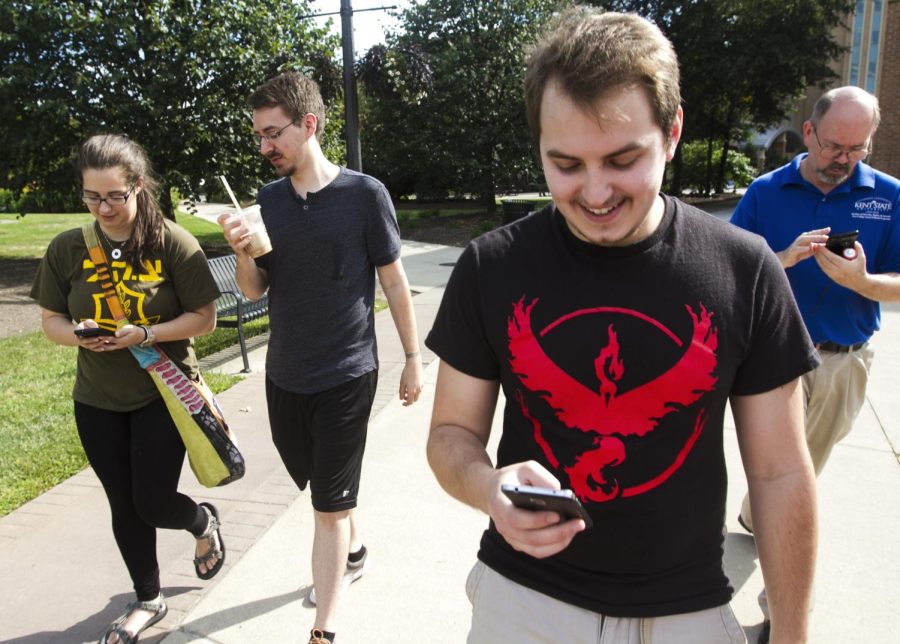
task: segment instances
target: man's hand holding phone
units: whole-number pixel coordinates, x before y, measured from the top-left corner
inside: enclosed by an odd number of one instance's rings
[[[825,244],[818,248],[815,257],[819,266],[828,277],[838,284],[854,291],[861,292],[867,281],[866,256],[862,246],[857,239],[859,232],[855,230],[842,233],[831,234]]]
[[[559,490],[560,486],[554,476],[538,463],[531,461],[499,469],[494,480],[495,492],[490,505],[490,515],[498,531],[512,547],[536,558],[545,558],[556,554],[568,547],[575,535],[587,528],[584,518],[570,518],[570,508],[574,507],[560,495],[551,494],[553,490]],[[516,506],[503,489],[504,484],[508,490],[525,488],[526,492],[518,496],[524,504],[524,498],[556,498],[552,503],[562,503],[555,509],[527,509]],[[551,493],[530,491],[536,488],[550,489]]]

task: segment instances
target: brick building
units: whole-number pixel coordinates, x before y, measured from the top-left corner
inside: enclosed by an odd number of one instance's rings
[[[874,94],[879,98],[882,114],[881,124],[873,140],[872,153],[866,161],[873,166],[896,177],[900,177],[900,0],[857,0],[856,9],[835,32],[835,39],[848,50],[832,64],[838,76],[831,86],[856,85]],[[813,86],[799,103],[788,121],[757,137],[755,144],[765,148],[757,157],[760,170],[772,169],[787,161],[804,148],[801,135],[803,123],[811,114],[814,103],[824,91]]]

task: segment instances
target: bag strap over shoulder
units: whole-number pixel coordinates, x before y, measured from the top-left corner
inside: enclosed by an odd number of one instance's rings
[[[95,229],[95,225],[92,221],[81,228],[89,256],[95,268],[99,283],[112,315],[119,328],[129,323],[128,319],[116,292],[115,284],[105,252],[101,245]]]

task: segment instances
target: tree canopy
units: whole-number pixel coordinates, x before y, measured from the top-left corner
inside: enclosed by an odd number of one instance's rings
[[[78,196],[70,162],[80,141],[96,132],[122,132],[146,146],[162,182],[186,195],[198,195],[205,180],[208,190],[218,174],[226,174],[235,190],[245,194],[272,176],[254,144],[246,101],[253,88],[285,68],[308,72],[322,84],[326,100],[340,97],[340,75],[331,59],[338,40],[301,16],[309,12],[306,0],[287,3],[279,0],[169,0],[156,2],[116,0],[7,0],[0,7],[0,140],[5,142],[0,161],[0,187],[30,191],[53,203],[30,205],[62,207]],[[330,145],[338,145],[340,121],[328,131]],[[161,195],[168,208],[168,189]]]
[[[636,12],[655,22],[671,40],[679,57],[682,71],[682,94],[685,112],[684,140],[709,140],[710,160],[714,141],[722,142],[725,151],[718,169],[717,188],[721,192],[728,146],[751,128],[762,131],[786,118],[808,87],[832,81],[836,76],[829,64],[843,51],[834,39],[834,31],[857,4],[852,0],[606,0],[591,3],[612,10]]]
[[[496,190],[529,186],[540,182],[526,122],[523,98],[524,50],[560,3],[554,0],[425,0],[401,12],[399,32],[388,35],[388,47],[374,48],[361,60],[359,73],[363,82],[362,131],[365,168],[380,177],[395,195],[414,192],[421,196],[440,196],[449,193],[478,195],[492,208]]]

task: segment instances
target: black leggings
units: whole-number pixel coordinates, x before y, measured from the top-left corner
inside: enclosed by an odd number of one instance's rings
[[[198,537],[207,526],[207,513],[187,496],[178,493],[177,488],[185,454],[184,446],[162,398],[144,407],[130,412],[114,412],[75,402],[74,414],[78,432],[87,457],[104,488],[111,508],[113,533],[134,585],[139,601],[153,600],[160,592],[159,570],[156,553],[156,528],[183,529]]]

